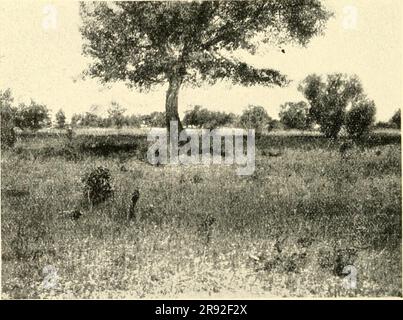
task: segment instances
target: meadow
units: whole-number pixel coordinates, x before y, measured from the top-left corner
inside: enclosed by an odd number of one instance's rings
[[[330,141],[317,134],[285,133],[271,133],[256,140],[256,172],[250,176],[237,176],[234,167],[224,165],[152,166],[143,159],[147,147],[144,132],[99,133],[82,131],[69,138],[62,132],[42,132],[31,135],[21,135],[14,149],[3,151],[1,157],[2,298],[132,298],[136,299],[171,298],[246,298],[293,297],[402,297],[401,258],[401,151],[400,132],[375,132],[370,139],[342,153],[339,148],[343,141]],[[110,170],[114,195],[109,201],[90,208],[82,206],[82,175],[100,165]],[[135,220],[128,222],[126,218],[131,194],[136,188],[140,191]],[[355,266],[357,273],[356,288],[346,286],[347,277],[340,272],[346,265]],[[66,219],[61,212],[79,208],[83,215],[77,220]]]

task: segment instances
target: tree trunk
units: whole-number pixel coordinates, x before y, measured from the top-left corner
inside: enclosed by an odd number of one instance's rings
[[[169,86],[166,95],[166,103],[165,107],[166,111],[166,123],[168,131],[170,131],[170,121],[178,121],[178,129],[180,133],[183,128],[182,124],[179,117],[178,108],[178,96],[182,80],[179,76],[175,75],[169,79]]]

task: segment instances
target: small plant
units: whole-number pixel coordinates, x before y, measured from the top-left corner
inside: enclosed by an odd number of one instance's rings
[[[347,140],[342,143],[339,148],[340,155],[344,158],[346,157],[348,150],[350,150],[354,148],[354,142],[351,140]]]
[[[200,174],[196,173],[193,177],[192,179],[195,184],[201,183],[203,180],[203,179]]]
[[[343,272],[344,268],[350,265],[354,265],[358,255],[358,252],[356,248],[339,248],[335,247],[333,248],[322,248],[319,250],[318,261],[319,266],[323,269],[327,269],[332,271],[335,275],[339,276],[343,276]]]
[[[357,249],[353,248],[340,248],[335,251],[334,258],[335,259],[333,272],[338,276],[343,276],[344,272],[344,268],[350,265],[354,264],[358,254]]]
[[[205,236],[205,244],[209,244],[211,242],[212,232],[213,226],[216,221],[216,218],[210,215],[207,215],[207,216],[199,227],[201,234]]]
[[[138,189],[136,189],[132,194],[131,199],[131,203],[129,209],[128,215],[127,216],[127,220],[129,220],[129,221],[135,217],[135,207],[140,196],[140,193]]]
[[[84,197],[93,205],[96,205],[104,202],[112,196],[113,192],[111,185],[111,178],[109,169],[102,167],[98,167],[89,173],[85,174],[82,180],[83,185],[84,183],[83,193]]]
[[[2,124],[1,129],[1,148],[4,149],[8,147],[9,148],[13,147],[16,141],[16,135],[13,127],[7,125],[3,126]]]
[[[66,135],[69,142],[72,142],[73,138],[73,129],[70,127],[68,127],[66,131]]]

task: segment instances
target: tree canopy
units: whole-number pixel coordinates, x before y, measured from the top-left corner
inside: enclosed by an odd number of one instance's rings
[[[256,130],[260,133],[266,130],[271,130],[271,126],[272,118],[268,114],[266,110],[261,106],[249,105],[243,112],[240,118],[240,124],[245,128],[252,128]]]
[[[239,49],[244,49],[254,54],[258,48],[259,43],[271,43],[277,45],[288,43],[306,45],[312,37],[321,33],[330,14],[318,0],[257,0],[253,1],[194,1],[190,2],[172,1],[101,2],[81,3],[80,12],[83,21],[81,32],[84,39],[83,53],[95,59],[84,74],[99,78],[102,82],[123,81],[130,87],[145,89],[157,84],[169,83],[166,99],[166,121],[179,120],[178,111],[178,91],[183,84],[198,85],[204,82],[213,84],[220,79],[226,79],[242,85],[284,86],[288,83],[287,77],[274,68],[257,68],[236,59],[231,53]]]
[[[401,127],[401,111],[399,108],[394,114],[390,120],[390,123],[394,124],[396,127],[396,128],[400,129]]]
[[[299,86],[299,90],[303,93],[310,105],[309,112],[309,117],[320,125],[320,129],[327,137],[336,138],[345,121],[346,110],[349,105],[353,105],[365,99],[362,85],[358,77],[354,75],[350,76],[340,73],[328,74],[325,79],[318,75],[314,74],[307,76]]]
[[[236,115],[232,113],[221,112],[217,111],[211,111],[199,105],[195,105],[192,109],[188,110],[185,114],[183,120],[185,126],[194,126],[200,128],[214,129],[220,127],[227,126],[225,125],[233,124],[236,120]]]
[[[280,106],[280,111],[279,115],[281,123],[285,125],[288,129],[302,129],[300,130],[308,129],[310,125],[309,120],[308,114],[309,112],[307,103],[303,101],[298,102],[287,102]]]

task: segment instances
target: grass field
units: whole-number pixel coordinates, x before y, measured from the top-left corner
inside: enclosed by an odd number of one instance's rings
[[[107,154],[101,152],[122,138],[118,135],[103,148],[94,147],[96,134],[86,132],[76,136],[69,143],[63,135],[48,134],[21,138],[13,150],[2,151],[1,160],[2,298],[211,298],[234,297],[265,298],[276,296],[286,297],[401,296],[401,157],[400,132],[376,133],[370,143],[355,147],[342,156],[339,151],[340,142],[329,142],[319,135],[272,134],[257,140],[256,172],[252,176],[238,177],[233,166],[152,166],[141,160],[139,153],[145,147],[132,136],[133,145],[127,142]],[[81,176],[98,165],[110,168],[114,190],[114,199],[93,208],[80,207],[82,196]],[[140,189],[136,220],[129,223],[125,220],[132,190]],[[339,272],[349,264],[357,269],[357,288],[346,288],[346,277]],[[61,212],[79,207],[84,216],[75,221],[64,218]],[[281,156],[271,157],[265,151],[273,149],[281,150]],[[56,282],[50,289],[44,284],[49,279]],[[49,275],[46,266],[53,266],[52,280]],[[84,153],[86,146],[98,151]],[[129,170],[121,171],[122,164]]]

